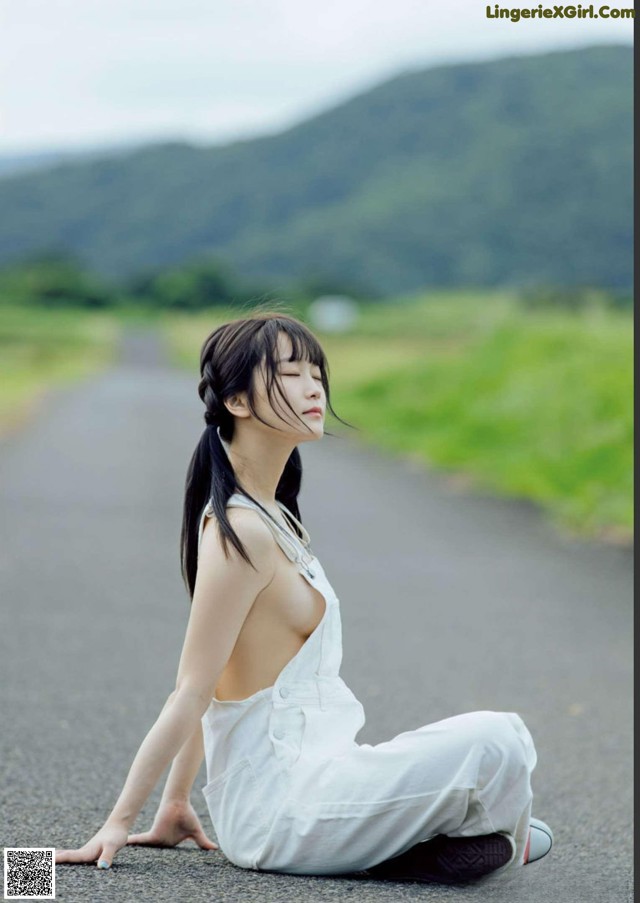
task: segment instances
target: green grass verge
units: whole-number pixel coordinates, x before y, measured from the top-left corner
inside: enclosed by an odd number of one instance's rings
[[[398,316],[391,310],[380,310],[364,315],[360,331],[380,341],[385,332],[400,358],[403,340],[407,342],[406,360],[360,379],[350,371],[348,345],[342,347],[343,364],[334,368],[336,374],[347,374],[333,379],[340,415],[362,428],[365,435],[385,447],[444,470],[468,475],[471,483],[503,495],[530,499],[544,506],[557,526],[575,534],[627,544],[632,539],[633,503],[632,321],[629,315],[597,307],[580,312],[528,311],[507,296],[480,300],[453,297],[419,301]],[[423,340],[422,352],[415,351]]]
[[[111,362],[119,332],[119,325],[112,315],[104,313],[84,312],[75,308],[52,310],[12,304],[4,299],[0,299],[0,435],[4,435],[22,424],[26,418],[32,415],[45,395],[53,387],[78,381],[95,372],[103,369]]]

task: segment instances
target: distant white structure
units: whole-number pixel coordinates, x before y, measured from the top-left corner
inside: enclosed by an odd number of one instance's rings
[[[358,305],[354,300],[346,296],[334,295],[319,296],[309,305],[308,314],[311,326],[326,332],[342,332],[346,331],[355,325],[359,317]]]

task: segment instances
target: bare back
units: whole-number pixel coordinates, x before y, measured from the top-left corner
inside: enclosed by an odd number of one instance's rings
[[[326,604],[323,595],[311,585],[300,572],[295,562],[291,561],[274,538],[273,549],[275,571],[272,580],[258,595],[242,627],[234,648],[215,689],[215,698],[221,701],[240,701],[261,690],[273,685],[282,669],[297,653],[320,622],[324,614]],[[228,508],[227,515],[233,528],[244,518],[265,518],[259,511],[242,508]],[[282,516],[273,512],[273,517],[291,533]],[[208,516],[205,520],[204,528],[212,518]],[[247,550],[251,558],[251,550]]]

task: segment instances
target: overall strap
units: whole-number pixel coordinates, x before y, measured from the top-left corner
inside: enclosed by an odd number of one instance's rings
[[[311,576],[315,576],[314,571],[309,568],[309,564],[314,557],[310,549],[310,538],[308,532],[301,523],[289,510],[284,504],[276,500],[279,507],[288,518],[299,526],[302,532],[302,539],[289,530],[283,527],[278,523],[267,513],[245,496],[239,493],[234,493],[227,502],[227,506],[245,507],[257,511],[271,531],[277,543],[291,561],[299,563]]]
[[[295,561],[300,558],[304,548],[299,538],[294,536],[292,532],[283,528],[278,524],[266,513],[249,499],[235,492],[227,502],[227,507],[241,507],[248,508],[257,512],[261,517],[263,521],[269,528],[278,544],[290,560]],[[287,514],[290,514],[287,509]]]
[[[250,501],[244,497],[235,494],[227,501],[227,507],[242,507],[257,511],[271,531],[275,539],[290,560],[295,561],[300,557],[300,552],[290,537],[288,532],[278,528],[275,523]],[[199,553],[204,527],[206,517],[213,516],[214,512],[211,500],[209,500],[202,512],[200,519],[198,533],[198,553]]]
[[[305,527],[281,501],[277,500],[276,501],[278,505],[287,518],[291,521],[300,529],[302,535],[302,539],[296,535],[295,538],[302,544],[304,548],[308,548],[310,545],[310,537]]]

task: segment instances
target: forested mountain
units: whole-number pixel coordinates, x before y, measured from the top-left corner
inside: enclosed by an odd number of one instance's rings
[[[60,163],[75,162],[79,160],[87,160],[93,157],[103,157],[108,153],[111,157],[120,152],[126,152],[140,146],[140,142],[129,142],[111,147],[108,151],[103,147],[99,148],[92,147],[90,148],[55,150],[15,152],[4,152],[0,150],[0,177],[10,176],[16,173],[48,168]]]
[[[603,46],[442,66],[404,73],[279,134],[206,149],[179,143],[153,145],[110,157],[69,162],[0,179],[0,264],[39,251],[70,250],[101,275],[120,281],[156,268],[173,266],[210,252],[246,277],[272,284],[315,275],[360,285],[373,293],[399,292],[430,285],[596,284],[626,288],[632,284],[632,123],[633,51],[629,45]]]

